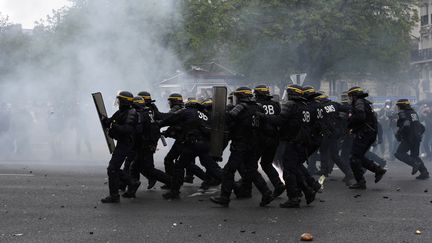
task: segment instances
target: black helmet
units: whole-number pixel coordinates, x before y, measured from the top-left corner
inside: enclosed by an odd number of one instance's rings
[[[350,88],[347,93],[349,97],[351,97],[364,98],[368,96],[368,93],[364,92],[365,91],[361,88],[357,86]]]
[[[188,108],[202,108],[202,105],[200,101],[195,98],[188,98],[188,100],[186,102],[185,107]]]
[[[321,93],[316,92],[315,88],[311,86],[306,86],[304,87],[303,88],[303,95],[305,98],[309,100],[310,99],[314,99],[322,94],[319,94]]]
[[[134,96],[133,95],[131,92],[125,91],[120,91],[117,93],[116,100],[116,104],[120,106],[119,107],[129,106],[132,105]]]
[[[398,108],[402,110],[411,109],[411,104],[409,100],[407,99],[399,99],[396,104]]]
[[[177,105],[182,105],[184,104],[182,95],[177,93],[173,93],[169,95],[168,99],[167,99],[170,105],[170,106]]]
[[[303,89],[302,87],[298,85],[293,84],[288,86],[286,91],[288,98],[288,100],[292,100],[302,98],[303,93]]]
[[[270,88],[268,86],[264,85],[259,85],[254,88],[254,92],[255,96],[259,96],[270,97]]]
[[[326,92],[320,91],[318,92],[320,95],[316,97],[317,100],[322,101],[327,101],[329,100],[329,96],[324,93]]]
[[[133,105],[136,107],[144,107],[145,105],[145,100],[140,96],[135,96],[133,99]]]
[[[251,89],[247,87],[241,87],[237,89],[234,91],[234,95],[238,100],[243,101],[248,101],[253,97],[253,93]]]
[[[151,94],[149,92],[145,91],[142,91],[138,93],[138,96],[141,96],[145,101],[145,102],[149,104],[155,102],[155,100],[152,100]]]
[[[202,104],[203,107],[208,110],[212,109],[213,102],[214,101],[210,98],[203,100],[201,104]]]

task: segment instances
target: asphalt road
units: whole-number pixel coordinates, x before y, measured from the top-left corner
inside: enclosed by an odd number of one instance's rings
[[[285,198],[276,199],[269,207],[263,208],[258,207],[260,196],[255,192],[253,200],[233,200],[229,208],[220,208],[208,201],[209,195],[187,197],[197,191],[198,184],[184,187],[182,193],[182,199],[177,201],[166,201],[161,198],[163,191],[159,189],[147,190],[140,188],[137,199],[123,199],[119,205],[103,205],[98,201],[108,193],[104,166],[72,166],[1,162],[0,167],[0,242],[299,242],[300,234],[310,232],[315,238],[314,242],[432,242],[432,181],[417,181],[409,174],[410,170],[401,164],[391,165],[388,173],[380,184],[374,184],[372,175],[368,175],[368,191],[351,191],[345,188],[340,172],[336,171],[327,182],[325,190],[311,206],[304,206],[299,209],[282,209],[278,206]],[[417,235],[415,230],[420,230],[421,234]]]

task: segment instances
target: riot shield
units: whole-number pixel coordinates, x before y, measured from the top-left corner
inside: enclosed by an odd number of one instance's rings
[[[211,127],[211,138],[210,151],[210,155],[214,157],[222,157],[224,146],[225,121],[225,117],[227,98],[227,88],[224,86],[213,86],[213,102],[212,106]]]
[[[115,144],[113,139],[108,135],[108,129],[104,128],[104,127],[102,124],[102,118],[104,117],[108,117],[107,114],[102,95],[99,91],[98,93],[93,93],[92,95],[96,108],[99,118],[100,119],[103,131],[108,147],[110,153],[112,154],[115,148]]]

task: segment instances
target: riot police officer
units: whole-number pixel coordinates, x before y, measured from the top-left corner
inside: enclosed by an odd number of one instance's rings
[[[423,134],[426,128],[420,123],[418,114],[414,110],[411,106],[409,100],[405,99],[399,99],[396,104],[399,110],[397,124],[398,129],[396,135],[397,140],[401,142],[400,143],[394,156],[401,161],[412,167],[412,175],[413,175],[420,171],[420,175],[416,179],[429,179],[429,174],[423,162],[419,156],[419,149]],[[410,153],[408,156],[408,150]]]
[[[103,118],[102,121],[104,127],[109,128],[109,136],[117,141],[116,147],[113,153],[107,169],[109,190],[111,195],[101,200],[102,203],[117,203],[120,201],[119,190],[120,181],[124,181],[131,190],[135,190],[139,187],[140,183],[132,180],[129,175],[120,169],[133,146],[133,137],[137,120],[137,115],[136,110],[132,108],[133,97],[132,93],[125,91],[120,91],[117,96],[116,104],[119,106],[119,110],[113,114],[112,118]]]
[[[179,110],[160,122],[160,127],[169,126],[177,126],[181,127],[181,133],[178,139],[183,144],[183,148],[179,158],[174,165],[174,175],[172,179],[170,191],[162,196],[166,199],[179,199],[180,188],[184,180],[184,170],[189,167],[194,162],[196,157],[199,157],[201,163],[212,177],[222,179],[222,172],[219,166],[209,155],[209,144],[210,136],[207,124],[209,118],[201,111],[201,103],[196,100],[188,100],[185,106],[186,109]]]
[[[344,131],[342,123],[342,119],[340,115],[341,110],[341,106],[340,104],[329,99],[327,95],[323,94],[319,96],[318,95],[317,99],[321,105],[319,109],[318,115],[323,117],[322,122],[322,133],[323,137],[320,148],[321,165],[321,169],[319,174],[328,177],[332,170],[334,162],[338,166],[345,175],[346,176],[345,180],[348,182],[354,178],[352,171],[349,165],[340,159],[338,148],[338,141],[342,136]]]
[[[181,142],[177,141],[178,136],[181,132],[179,126],[170,126],[164,133],[165,136],[172,138],[176,140],[167,154],[164,159],[165,172],[172,177],[174,173],[174,161],[177,160],[180,155],[182,149]],[[168,101],[170,108],[168,115],[172,114],[184,108],[184,103],[183,98],[181,94],[174,93],[168,96]]]
[[[254,118],[256,113],[263,110],[256,102],[252,100],[253,96],[252,90],[246,87],[239,87],[234,93],[234,102],[235,106],[227,113],[227,118],[230,129],[231,144],[230,148],[231,152],[229,159],[223,170],[223,178],[222,182],[221,193],[219,197],[212,197],[211,201],[215,203],[226,207],[229,206],[230,198],[231,194],[235,187],[234,177],[237,170],[244,164],[244,174],[242,178],[243,183],[247,184],[253,182],[262,195],[260,206],[264,206],[270,203],[273,199],[272,194],[265,181],[259,172],[257,162],[254,158],[256,157],[256,151],[258,144],[259,120]]]
[[[354,176],[357,182],[349,187],[351,189],[366,189],[366,181],[364,177],[364,172],[363,167],[375,173],[375,183],[379,182],[387,171],[382,168],[369,159],[365,157],[366,153],[374,143],[377,137],[377,119],[372,107],[372,103],[365,99],[369,95],[364,92],[362,88],[358,87],[354,87],[348,90],[348,94],[352,107],[350,116],[348,119],[348,127],[353,135],[353,140],[350,161]]]
[[[307,159],[307,147],[310,146],[311,120],[312,119],[311,112],[308,107],[307,101],[303,95],[303,87],[296,85],[289,85],[286,91],[288,101],[283,106],[279,116],[264,116],[265,120],[280,127],[280,139],[285,145],[282,161],[283,165],[283,176],[285,183],[288,201],[279,205],[283,208],[296,208],[300,206],[300,198],[303,192],[309,205],[315,198],[315,192],[306,181],[303,164]]]
[[[149,108],[151,112],[150,114],[151,114],[154,120],[160,120],[162,119],[162,115],[155,103],[155,100],[153,100],[151,95],[149,92],[145,91],[142,91],[138,93],[138,97],[139,96],[143,98],[145,102],[145,106]]]
[[[159,127],[155,121],[150,116],[149,109],[145,105],[145,100],[139,96],[134,98],[133,102],[135,110],[137,111],[137,122],[135,132],[135,144],[134,148],[136,156],[131,165],[130,172],[131,175],[134,180],[139,181],[140,173],[147,178],[148,178],[149,182],[155,181],[159,181],[169,186],[171,178],[163,172],[155,168],[154,163],[154,154],[156,150],[156,145],[159,138],[160,138]],[[138,188],[134,187],[132,188],[128,187],[128,189],[122,196],[126,198],[135,198],[135,193]],[[149,185],[148,189],[152,188],[155,184]]]
[[[273,166],[273,162],[277,148],[279,144],[279,128],[275,125],[264,121],[260,124],[258,148],[257,148],[256,161],[260,160],[260,164],[262,169],[266,174],[274,187],[273,197],[278,197],[285,191],[285,185],[281,180],[277,171]],[[265,115],[272,116],[276,116],[280,114],[281,109],[279,103],[272,100],[273,97],[270,94],[270,89],[265,85],[259,85],[255,87],[254,92],[256,102],[261,106],[264,111]],[[246,191],[247,194],[250,194],[252,184],[247,185],[242,181],[241,190]]]

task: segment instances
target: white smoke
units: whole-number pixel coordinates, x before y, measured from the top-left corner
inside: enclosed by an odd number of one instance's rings
[[[107,160],[108,153],[90,93],[99,91],[103,93],[109,114],[114,113],[113,100],[117,90],[128,90],[134,93],[145,90],[152,92],[153,96],[158,97],[158,82],[182,66],[168,45],[167,34],[181,22],[178,3],[174,0],[132,0],[126,1],[104,0],[93,0],[89,1],[75,0],[72,7],[63,9],[55,13],[42,24],[35,28],[34,32],[31,36],[18,35],[25,42],[25,47],[17,47],[15,51],[20,52],[19,59],[13,60],[16,64],[12,71],[1,77],[2,101],[9,104],[10,108],[12,123],[8,136],[2,136],[3,143],[11,143],[12,147],[3,159],[44,159],[49,158],[53,161],[82,159],[87,160]]]

